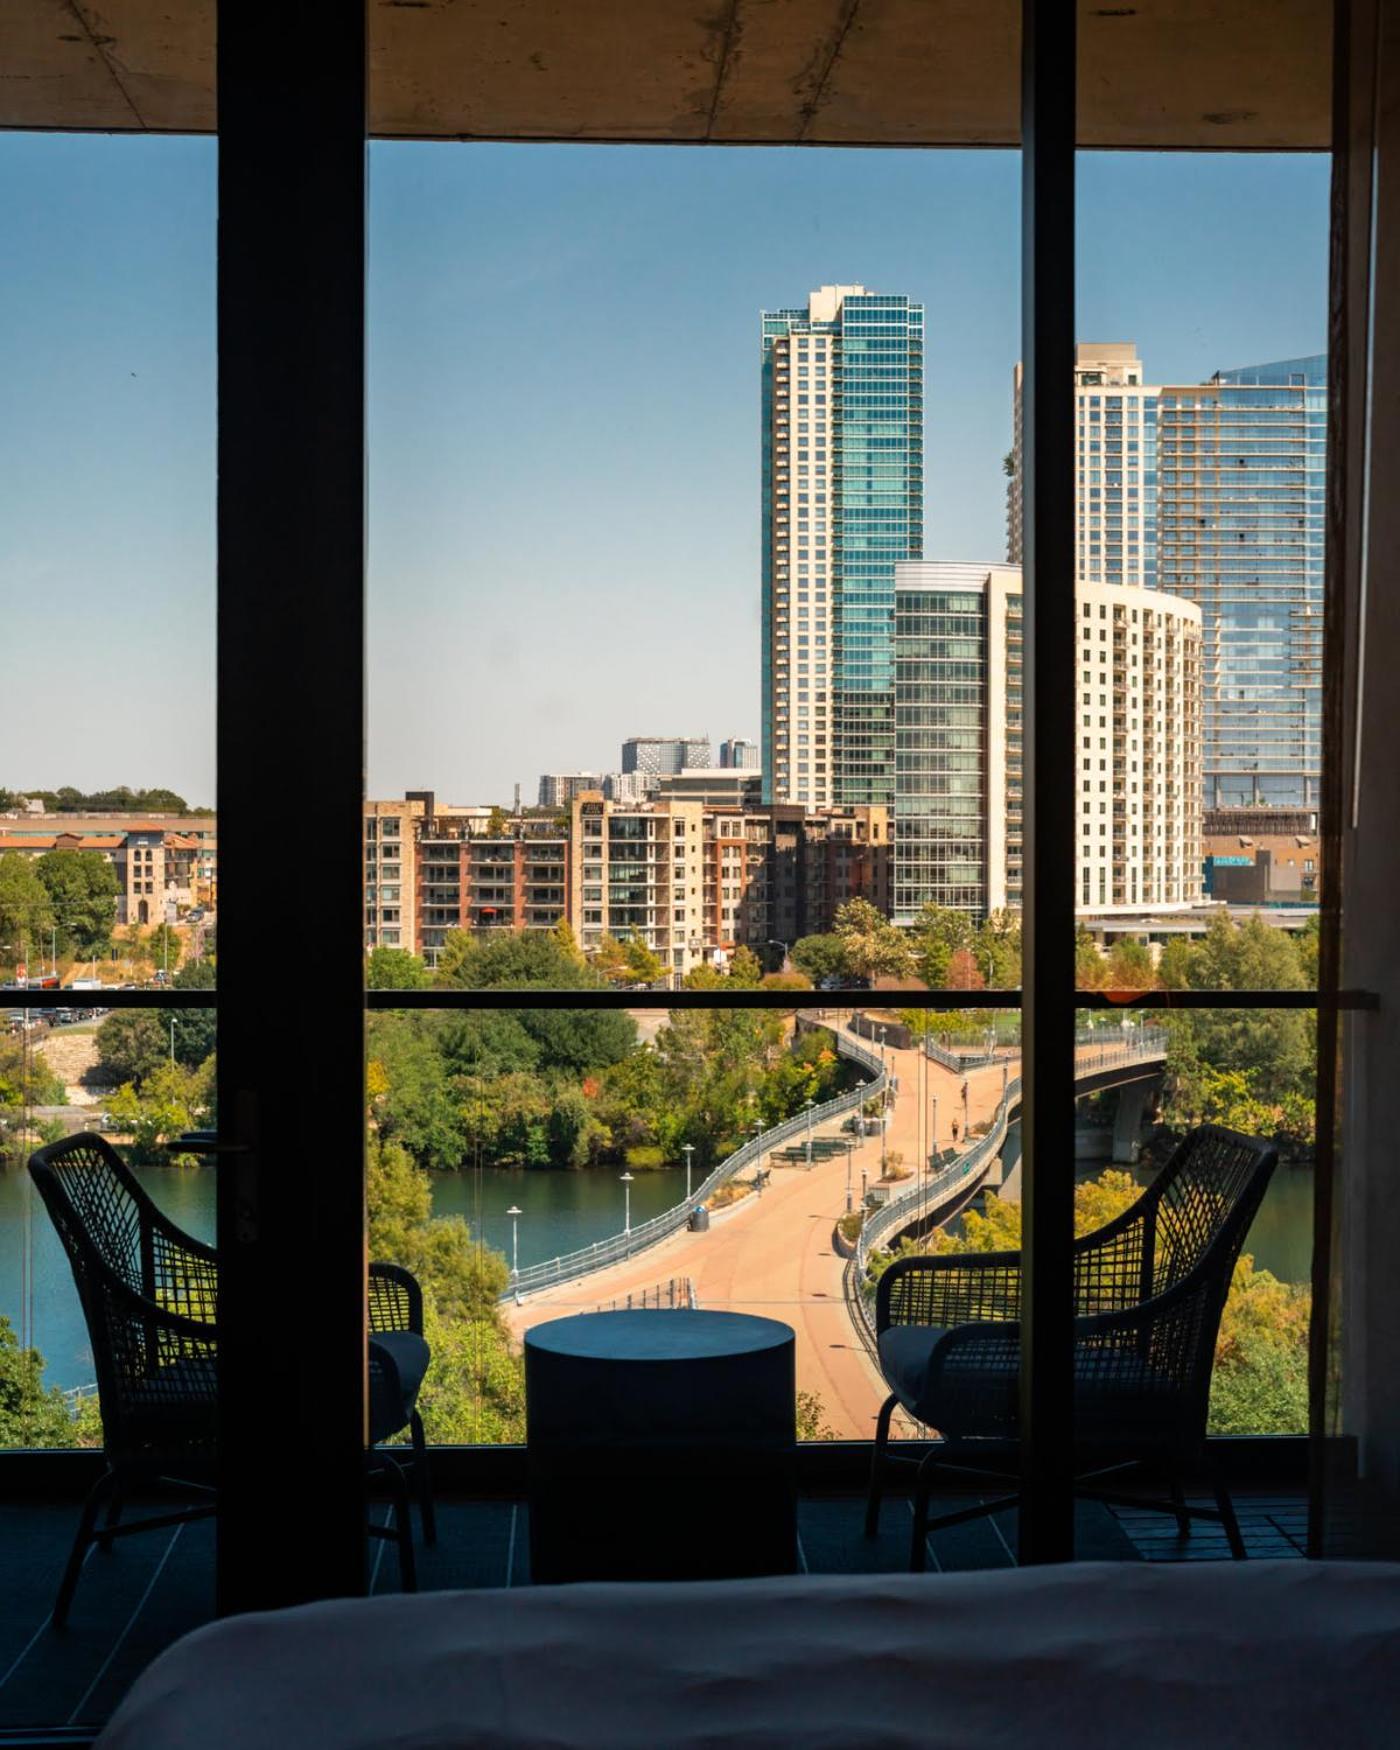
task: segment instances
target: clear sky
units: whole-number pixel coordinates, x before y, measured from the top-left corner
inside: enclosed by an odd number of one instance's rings
[[[378,144],[371,150],[369,756],[371,795],[430,786],[449,801],[531,799],[541,770],[612,769],[626,733],[756,734],[759,721],[758,314],[835,280],[908,293],[926,303],[926,557],[993,560],[1003,556],[1003,474],[1019,323],[1019,160],[1001,153]],[[213,799],[214,495],[214,144],[203,140],[0,135],[0,394],[0,645],[8,659],[8,708],[0,717],[0,784],[170,785],[196,801]],[[1093,155],[1080,161],[1080,336],[1138,342],[1149,381],[1193,381],[1220,367],[1322,351],[1325,339],[1327,163],[1318,157]]]

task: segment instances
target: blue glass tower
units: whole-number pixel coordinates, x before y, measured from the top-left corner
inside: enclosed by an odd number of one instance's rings
[[[1321,775],[1321,684],[1326,403],[1326,359],[1319,356],[1219,372],[1207,384],[1160,389],[1158,401],[1158,586],[1199,603],[1203,613],[1204,807],[1316,809]]]
[[[763,722],[765,800],[812,805],[893,804],[895,791],[894,680],[895,563],[922,555],[923,308],[903,295],[870,293],[860,286],[826,286],[811,294],[807,308],[766,312],[762,318]]]

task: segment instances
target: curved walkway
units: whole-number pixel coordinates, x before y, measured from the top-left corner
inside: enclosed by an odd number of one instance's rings
[[[813,1167],[775,1160],[768,1188],[716,1214],[708,1233],[680,1232],[630,1260],[501,1309],[517,1338],[533,1324],[625,1297],[673,1276],[691,1278],[700,1307],[750,1312],[784,1319],[797,1331],[797,1389],[818,1395],[825,1425],[842,1438],[871,1438],[884,1387],[849,1317],[843,1294],[844,1261],[831,1245],[834,1224],[846,1207],[847,1138],[836,1125],[817,1130]],[[887,1057],[899,1084],[886,1139],[886,1154],[900,1153],[911,1168],[935,1143],[927,1129],[934,1095],[938,1096],[938,1147],[950,1146],[954,1118],[963,1132],[962,1078],[915,1052],[890,1050]],[[968,1112],[974,1125],[992,1116],[1003,1086],[1000,1066],[991,1066],[968,1075]],[[851,1174],[854,1198],[858,1201],[862,1168],[871,1184],[880,1180],[881,1141],[878,1135],[854,1140]]]

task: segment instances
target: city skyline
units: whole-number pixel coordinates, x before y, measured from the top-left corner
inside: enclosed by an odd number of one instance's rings
[[[372,151],[370,338],[369,792],[386,795],[429,784],[446,796],[504,802],[547,770],[609,767],[622,736],[655,724],[757,739],[760,521],[753,476],[759,425],[751,340],[756,313],[822,282],[896,286],[928,307],[925,554],[997,563],[1002,553],[1009,374],[1019,351],[1018,162],[1013,154],[725,152],[519,147],[375,146]],[[44,786],[167,783],[195,801],[213,803],[213,142],[14,138],[0,142],[0,197],[17,267],[0,290],[0,357],[25,420],[8,422],[0,462],[10,492],[0,551],[23,701],[55,667],[69,683],[121,679],[122,712],[92,704],[46,718],[43,735],[6,735],[5,782]],[[1192,382],[1243,359],[1315,352],[1325,329],[1326,165],[1320,158],[1085,156],[1082,236],[1080,334],[1135,338],[1157,381]],[[1157,228],[1189,217],[1197,247],[1190,264],[1153,250]]]

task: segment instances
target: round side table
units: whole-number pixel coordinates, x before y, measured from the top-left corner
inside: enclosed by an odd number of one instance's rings
[[[792,1572],[796,1565],[794,1332],[780,1321],[721,1311],[631,1310],[577,1315],[536,1326],[525,1335],[531,1570],[535,1584],[588,1579],[684,1579],[737,1577]]]

